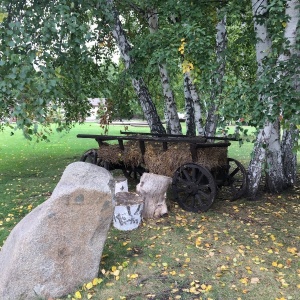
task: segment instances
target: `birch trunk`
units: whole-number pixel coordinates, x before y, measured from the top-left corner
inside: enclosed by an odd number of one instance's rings
[[[253,155],[248,168],[248,194],[251,199],[255,198],[258,190],[262,174],[263,166],[266,156],[266,152],[265,148],[268,145],[271,134],[272,124],[267,121],[263,129],[260,130],[257,136],[253,151]],[[263,69],[263,60],[270,50],[272,45],[269,37],[267,28],[266,24],[262,19],[266,15],[267,11],[267,0],[252,0],[252,7],[254,22],[254,29],[256,36],[257,41],[256,44],[257,77],[261,76]],[[258,101],[265,101],[267,105],[267,99],[265,99],[264,95],[259,95]]]
[[[219,104],[218,98],[222,91],[222,85],[223,79],[225,72],[225,52],[227,45],[226,17],[224,16],[218,23],[216,27],[216,52],[217,62],[218,68],[213,81],[213,89],[211,95],[211,104],[208,111],[208,114],[205,126],[205,135],[212,138],[215,134],[217,126],[218,118],[217,112]],[[219,10],[217,14],[220,14]]]
[[[196,132],[194,112],[194,107],[193,102],[190,91],[189,86],[189,78],[186,72],[184,75],[184,90],[185,102],[186,122],[186,135],[191,136],[196,136]]]
[[[287,0],[287,5],[285,15],[289,16],[289,20],[287,22],[285,29],[284,36],[288,43],[288,46],[284,49],[289,50],[281,54],[279,58],[280,61],[285,61],[289,59],[291,54],[299,54],[299,50],[296,49],[297,37],[297,28],[299,23],[300,13],[299,4],[299,0]]]
[[[203,126],[202,113],[200,103],[200,99],[197,91],[195,86],[190,72],[186,72],[186,79],[191,99],[192,98],[194,110],[194,115],[195,125],[198,132],[198,135],[204,135],[204,130]]]
[[[290,124],[290,128],[283,131],[282,141],[281,143],[283,166],[284,180],[287,187],[291,187],[296,183],[297,163],[297,156],[293,149],[298,143],[298,136],[299,132],[294,124]],[[288,61],[291,55],[296,55],[300,56],[299,50],[296,49],[296,45],[297,27],[299,23],[299,17],[300,13],[298,0],[288,0],[287,2],[286,13],[289,17],[285,30],[284,37],[288,42],[287,51],[280,55],[279,61]],[[292,78],[293,82],[293,86],[296,91],[300,94],[300,78],[299,80],[300,72],[298,65],[298,71],[295,72],[296,76]]]
[[[266,187],[269,192],[274,193],[281,193],[284,188],[284,180],[282,160],[282,156],[280,142],[280,126],[279,121],[272,123],[271,129],[271,133],[266,152],[266,160],[267,164],[266,171]]]
[[[163,63],[158,64],[160,77],[163,91],[164,99],[164,111],[165,119],[167,126],[167,132],[173,134],[182,134],[182,131],[175,101],[174,94],[172,90],[166,64]],[[150,33],[156,33],[158,30],[158,17],[157,10],[151,9],[148,13],[148,21]]]
[[[144,82],[142,78],[132,78],[132,83],[135,91],[137,95],[145,117],[147,121],[150,128],[151,132],[156,133],[165,133],[165,130],[162,124],[155,107],[150,94],[147,87]],[[107,0],[107,3],[111,9],[114,19],[114,27],[112,31],[113,36],[119,48],[122,57],[125,63],[126,70],[132,67],[133,61],[130,55],[131,46],[128,41],[125,33],[123,29],[117,12],[113,4],[113,0]]]
[[[286,130],[283,131],[282,142],[281,144],[282,150],[283,174],[284,172],[285,185],[288,187],[294,186],[296,182],[297,168],[297,154],[294,150],[294,147],[298,145],[298,140],[299,130],[294,125],[290,125],[290,129]]]
[[[247,193],[250,199],[254,200],[257,194],[262,174],[263,164],[265,160],[266,155],[266,151],[265,149],[271,135],[272,124],[268,122],[264,127],[265,128],[260,130],[257,136],[253,151],[251,160],[248,167],[248,181],[247,183],[248,191]]]
[[[165,110],[166,122],[168,121],[171,135],[172,134],[182,134],[182,130],[178,114],[175,100],[173,91],[172,90],[170,84],[170,80],[168,74],[167,69],[165,64],[159,64],[159,69],[163,92],[165,103]]]

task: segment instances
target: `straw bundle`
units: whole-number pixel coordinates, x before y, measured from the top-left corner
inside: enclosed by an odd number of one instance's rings
[[[142,165],[151,173],[172,177],[177,169],[182,165],[188,163],[192,163],[192,159],[190,151],[190,145],[187,143],[168,143],[168,150],[163,152],[162,143],[158,142],[146,142],[145,145],[146,151],[144,157],[142,157],[138,142],[128,142],[125,146],[125,151],[120,150],[119,145],[101,146],[98,153],[102,160],[115,164],[124,164],[126,166],[136,167]],[[197,159],[196,163],[210,170],[227,164],[227,147],[211,147],[207,148],[199,148],[197,151]]]
[[[186,143],[175,143],[173,144],[169,144],[168,151],[162,151],[162,149],[158,152],[151,147],[145,148],[147,149],[144,158],[145,164],[149,172],[172,177],[177,169],[182,165],[188,163],[193,163],[190,151],[190,145]],[[197,150],[197,161],[194,162],[210,170],[216,167],[219,167],[227,164],[227,147],[212,147],[210,148],[201,148]]]

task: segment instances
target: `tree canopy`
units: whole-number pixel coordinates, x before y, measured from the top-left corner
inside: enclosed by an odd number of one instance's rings
[[[158,63],[166,62],[179,111],[184,109],[183,81],[182,73],[186,65],[191,64],[194,82],[201,99],[201,105],[205,119],[210,101],[218,101],[218,109],[215,113],[226,122],[241,118],[255,126],[263,126],[265,118],[277,119],[278,115],[295,124],[299,124],[299,94],[297,89],[293,88],[295,77],[299,76],[299,52],[295,52],[286,60],[278,61],[279,56],[287,50],[288,42],[283,33],[289,17],[285,14],[286,1],[272,0],[268,2],[267,15],[262,16],[260,22],[266,22],[272,39],[272,49],[263,62],[265,67],[260,77],[256,81],[255,39],[250,1],[189,1],[161,0],[141,1],[128,0],[113,2],[120,14],[123,28],[132,47],[130,53],[135,63],[128,69],[116,66],[111,59],[118,46],[113,38],[112,31],[114,21],[111,8],[105,0],[83,1],[60,0],[52,1],[5,1],[1,3],[0,12],[1,55],[0,64],[0,118],[2,122],[8,118],[15,117],[17,126],[28,133],[38,133],[38,124],[58,123],[59,127],[68,126],[75,122],[81,122],[89,112],[89,97],[110,97],[116,106],[116,114],[120,117],[133,115],[137,107],[136,97],[127,76],[143,76],[161,117],[163,113],[163,102],[161,88],[158,83]],[[222,91],[215,100],[210,97],[214,84],[214,78],[219,76],[216,58],[216,26],[219,20],[226,16],[227,46],[223,54],[226,64],[226,73],[222,80]],[[147,12],[155,8],[159,17],[159,30],[153,34],[148,31]],[[273,99],[272,114],[266,114],[265,102],[257,101],[257,95],[262,91]],[[125,108],[128,102],[132,107],[130,114]],[[64,118],[59,114],[62,109],[64,113]],[[299,42],[295,45],[299,51]],[[299,25],[297,35],[299,40]]]

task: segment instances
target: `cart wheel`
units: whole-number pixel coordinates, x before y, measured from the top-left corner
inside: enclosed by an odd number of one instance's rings
[[[125,167],[121,169],[125,177],[128,179],[140,180],[140,178],[145,171],[146,170],[142,167]]]
[[[208,210],[212,204],[216,196],[217,189],[215,181],[211,173],[205,168],[196,164],[185,164],[178,168],[173,176],[172,185],[173,194],[180,207],[187,211],[198,212],[204,212]]]
[[[246,187],[247,174],[245,169],[242,164],[238,161],[234,159],[230,158],[228,158],[228,170],[225,181],[224,186],[224,187],[228,186],[229,192],[231,196],[231,201],[237,200],[239,198],[243,196],[246,191],[247,185]]]
[[[108,171],[109,169],[109,163],[106,162],[101,159],[98,155],[98,149],[89,149],[83,154],[80,160],[81,161],[98,165],[98,166],[106,168]]]

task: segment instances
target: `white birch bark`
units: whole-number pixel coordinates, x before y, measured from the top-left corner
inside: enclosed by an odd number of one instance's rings
[[[182,134],[182,131],[175,101],[174,94],[172,90],[166,64],[163,63],[158,64],[164,98],[164,111],[165,119],[167,126],[167,132],[173,134]],[[157,11],[155,9],[148,11],[148,19],[149,29],[150,33],[154,33],[158,31],[158,16]]]
[[[198,94],[195,86],[193,82],[193,79],[190,72],[185,72],[184,77],[184,92],[185,100],[186,122],[186,135],[196,136],[196,128],[199,135],[204,135],[204,131],[202,115],[202,111],[200,103],[200,98]],[[175,25],[176,21],[177,23],[175,15],[171,15],[170,18]]]
[[[256,47],[256,58],[258,70],[257,71],[258,75],[260,75],[263,70],[263,59],[267,56],[271,49],[272,45],[271,39],[270,39],[268,31],[266,24],[267,23],[261,20],[265,18],[265,17],[267,13],[267,9],[268,1],[266,0],[251,0],[252,4],[252,9],[254,20],[254,29],[256,36],[257,40]]]
[[[193,102],[194,112],[195,125],[198,132],[198,135],[204,135],[204,130],[203,126],[202,113],[200,103],[200,99],[197,91],[195,86],[190,72],[186,72],[186,78],[188,86],[189,92],[190,92],[190,96]]]
[[[248,169],[248,194],[250,198],[254,199],[257,193],[259,186],[263,168],[263,164],[265,160],[266,156],[266,148],[269,142],[271,136],[272,126],[271,122],[266,122],[264,128],[260,130],[257,136],[253,151],[252,157]],[[256,47],[257,75],[259,77],[263,70],[263,60],[271,49],[272,44],[268,34],[266,23],[261,20],[267,12],[267,0],[252,0],[252,7],[254,22],[254,30],[257,38]],[[264,101],[264,95],[259,95],[258,101]]]
[[[271,124],[271,133],[266,154],[267,169],[266,170],[266,186],[267,190],[273,193],[279,193],[283,190],[284,186],[284,178],[282,160],[282,155],[280,141],[280,126],[279,121],[275,121],[275,122]]]
[[[186,72],[184,75],[184,92],[185,102],[186,122],[186,135],[193,136],[197,135],[196,134],[195,122],[194,113],[194,107],[193,102],[190,91],[189,86],[189,78]]]
[[[202,112],[200,102],[200,98],[198,94],[195,86],[193,82],[193,79],[190,72],[184,72],[184,92],[185,100],[186,122],[186,135],[196,136],[196,128],[199,135],[204,135],[204,129],[203,125]],[[175,25],[176,21],[177,23],[175,15],[171,15],[170,18]]]
[[[288,187],[294,186],[296,184],[297,174],[297,154],[294,150],[293,148],[298,144],[298,139],[299,131],[296,126],[292,125],[291,125],[289,129],[283,131],[281,146],[282,148],[282,157],[283,169],[285,184]]]
[[[254,200],[256,196],[259,186],[262,174],[263,164],[265,160],[266,154],[266,148],[271,135],[272,125],[270,122],[267,122],[264,127],[264,128],[260,130],[257,136],[254,146],[252,158],[249,164],[248,169],[248,196]]]
[[[282,151],[283,169],[285,183],[287,187],[292,186],[296,183],[297,163],[297,154],[293,151],[298,142],[298,135],[299,133],[295,125],[291,124],[288,128],[283,131],[281,146]],[[279,56],[279,62],[288,61],[291,55],[296,55],[300,56],[299,50],[296,49],[296,45],[297,27],[299,24],[300,13],[299,6],[299,0],[287,0],[286,14],[289,18],[285,29],[284,36],[288,43],[288,44],[285,48],[286,51]],[[298,66],[298,73],[296,70],[293,80],[295,90],[300,94],[300,75],[299,64]]]
[[[299,24],[300,13],[299,4],[300,6],[299,0],[287,0],[287,5],[285,14],[290,17],[286,25],[285,29],[284,36],[288,43],[288,46],[286,50],[290,50],[281,54],[279,58],[280,61],[284,61],[289,59],[291,54],[295,54],[300,52],[294,47],[296,46],[297,28]]]
[[[218,118],[217,112],[219,104],[218,103],[218,97],[222,92],[222,83],[225,72],[225,60],[224,53],[226,49],[227,45],[226,17],[224,16],[218,23],[216,27],[216,53],[218,69],[214,79],[213,88],[211,95],[211,103],[209,107],[207,118],[205,126],[205,134],[207,137],[211,137],[215,135],[216,130],[217,126]]]
[[[135,91],[137,95],[145,117],[152,133],[165,133],[165,130],[158,115],[154,104],[152,100],[149,92],[142,78],[132,78],[132,83]],[[114,26],[112,32],[114,38],[119,48],[120,52],[125,64],[126,69],[129,69],[133,63],[133,61],[130,55],[131,46],[130,45],[123,29],[117,12],[113,4],[113,0],[106,0],[108,5],[110,8],[114,18]]]
[[[181,127],[176,104],[173,91],[172,90],[170,84],[170,80],[169,78],[167,69],[166,64],[159,64],[159,71],[162,85],[164,98],[165,102],[166,122],[168,119],[170,131],[171,134],[182,134],[182,129]]]

